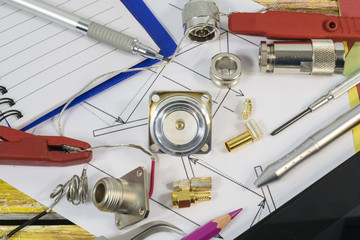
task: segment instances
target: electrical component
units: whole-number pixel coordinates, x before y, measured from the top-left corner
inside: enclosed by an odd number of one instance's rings
[[[176,191],[181,191],[185,190],[194,191],[207,191],[211,190],[212,186],[212,181],[211,177],[194,177],[190,179],[185,179],[173,182],[173,189]]]
[[[192,41],[197,42],[205,42],[217,39],[220,34],[220,30],[218,26],[219,22],[219,10],[217,6],[213,1],[209,0],[190,0],[185,6],[182,13],[182,17],[184,30],[185,34],[188,34],[188,38]]]
[[[261,139],[263,135],[255,120],[251,120],[245,123],[245,125],[247,131],[233,138],[226,142],[225,143],[226,149],[230,152],[232,152],[246,145],[259,140]]]
[[[251,99],[247,98],[246,97],[244,104],[243,102],[242,113],[242,118],[245,120],[247,120],[250,116],[252,112],[252,104]]]
[[[259,49],[259,66],[261,72],[278,73],[299,73],[315,75],[331,75],[334,73],[342,73],[344,69],[345,59],[345,50],[343,42],[333,42],[332,40],[324,39],[314,39],[309,42],[275,42],[272,44],[268,44],[264,41],[262,41]]]
[[[146,169],[142,167],[138,167],[125,175],[118,179],[112,178],[102,178],[96,183],[93,190],[92,199],[93,203],[99,210],[109,212],[115,212],[115,224],[119,230],[125,227],[138,222],[146,218],[149,214],[149,210],[148,183],[147,173]]]
[[[172,203],[174,208],[184,208],[189,207],[199,202],[211,201],[211,193],[209,192],[197,192],[186,190],[182,190],[184,191],[172,192]]]
[[[233,54],[229,53],[219,53],[212,58],[211,63],[210,72],[210,76],[214,84],[219,87],[231,87],[237,84],[242,73],[241,62],[240,58]]]
[[[186,156],[197,153],[208,153],[211,149],[211,95],[206,92],[153,92],[150,97],[149,126],[149,143],[151,151],[157,153],[165,153],[176,156]]]

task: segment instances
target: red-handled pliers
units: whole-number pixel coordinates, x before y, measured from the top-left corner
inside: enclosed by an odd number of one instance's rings
[[[88,143],[81,141],[65,137],[53,136],[37,136],[17,130],[2,126],[0,126],[0,139],[4,141],[0,141],[0,164],[13,165],[42,166],[66,166],[85,163],[89,162],[92,158],[92,151],[81,151],[91,147]]]

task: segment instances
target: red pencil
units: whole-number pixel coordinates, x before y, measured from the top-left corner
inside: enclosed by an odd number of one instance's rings
[[[190,234],[182,239],[183,240],[208,240],[220,233],[220,231],[228,225],[233,218],[239,214],[242,210],[242,208],[240,208],[240,209],[216,218],[204,225],[200,227]]]

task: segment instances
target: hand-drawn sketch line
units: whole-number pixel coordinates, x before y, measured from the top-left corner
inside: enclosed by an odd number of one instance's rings
[[[262,198],[260,199],[264,199],[264,196],[256,192],[238,181],[231,177],[214,167],[209,164],[203,160],[200,159],[192,155],[187,158],[194,164],[198,164],[217,174],[222,177],[232,182],[241,187],[258,196]]]

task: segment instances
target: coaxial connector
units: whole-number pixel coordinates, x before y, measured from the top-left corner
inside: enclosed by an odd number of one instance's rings
[[[172,203],[174,208],[184,208],[189,207],[199,202],[211,201],[211,193],[209,192],[195,192],[187,190],[183,190],[185,191],[172,192]]]
[[[267,44],[265,41],[261,42],[259,50],[259,66],[261,72],[278,73],[299,73],[315,75],[331,75],[334,73],[342,73],[344,69],[345,59],[345,50],[343,42],[334,42],[333,40],[325,39],[314,39],[307,42],[275,42],[272,44]]]
[[[207,191],[211,190],[212,186],[212,181],[211,177],[196,177],[189,179],[185,179],[173,182],[173,189],[176,191],[190,190],[191,191]]]
[[[220,29],[218,28],[219,18],[219,10],[217,6],[214,1],[208,0],[190,0],[185,6],[182,13],[183,25],[185,34],[188,33],[188,37],[191,41],[198,42],[205,42],[217,39],[220,34]]]

